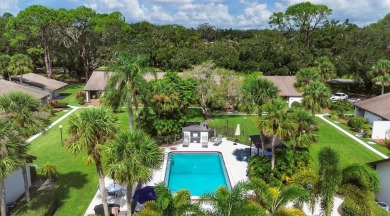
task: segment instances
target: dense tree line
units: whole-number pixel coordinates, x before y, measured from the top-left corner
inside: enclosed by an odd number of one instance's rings
[[[349,23],[348,19],[341,21],[328,19],[333,10],[324,5],[316,5],[309,3],[301,3],[288,7],[285,12],[274,13],[270,18],[270,29],[256,30],[219,29],[207,24],[200,25],[196,28],[188,28],[178,25],[155,25],[145,21],[137,23],[127,24],[123,16],[118,12],[107,14],[99,14],[89,8],[83,7],[69,10],[61,9],[55,10],[40,6],[32,6],[22,11],[14,17],[6,12],[0,19],[0,53],[11,56],[19,53],[28,54],[36,67],[45,67],[49,78],[52,74],[51,66],[64,68],[67,73],[75,77],[88,77],[93,70],[106,65],[112,59],[115,52],[122,51],[134,56],[142,54],[148,57],[148,66],[165,71],[183,71],[210,60],[218,67],[245,73],[260,71],[267,75],[293,75],[302,68],[315,66],[318,58],[327,56],[334,65],[338,76],[344,76],[363,81],[367,91],[371,91],[373,84],[370,72],[374,63],[381,59],[389,59],[390,23],[390,15],[368,26],[362,27]]]

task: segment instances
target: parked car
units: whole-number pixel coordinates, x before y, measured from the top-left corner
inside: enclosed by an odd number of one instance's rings
[[[330,99],[333,100],[341,100],[348,99],[348,95],[344,93],[339,92],[334,94],[333,94]]]
[[[376,202],[377,204],[378,205],[385,210],[389,212],[390,210],[390,208],[386,203],[382,202]]]

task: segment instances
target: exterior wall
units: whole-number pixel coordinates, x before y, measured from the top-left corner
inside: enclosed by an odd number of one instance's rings
[[[390,137],[390,121],[374,121],[372,127],[372,134],[371,138],[374,139],[385,139],[385,138],[389,139]]]
[[[24,192],[24,183],[22,171],[21,169],[18,169],[5,179],[5,187],[6,199],[6,203],[8,203],[16,201]],[[31,185],[30,170],[28,165],[27,167],[27,174],[29,182],[28,183],[30,187]]]
[[[364,115],[365,110],[364,112],[364,110],[357,107],[355,107],[355,111],[354,116],[357,117],[363,117]]]
[[[86,101],[87,102],[91,101],[90,100],[90,91],[85,91]]]
[[[201,132],[201,143],[206,142],[208,142],[208,132]],[[203,139],[204,137],[205,139],[206,140]]]
[[[389,182],[390,176],[390,161],[386,162],[376,165],[376,170],[380,180],[380,190],[376,192],[376,199],[379,201],[384,202],[388,204],[390,204],[390,186]]]
[[[60,95],[59,91],[52,91],[51,93],[50,91],[51,97],[51,98],[55,98],[59,96],[60,96]]]
[[[372,127],[374,121],[382,121],[383,119],[381,117],[374,114],[370,112],[366,111],[364,112],[364,116]]]
[[[301,103],[303,99],[303,97],[289,97],[287,98],[288,100],[288,104],[290,108],[292,104],[292,103],[296,101]]]

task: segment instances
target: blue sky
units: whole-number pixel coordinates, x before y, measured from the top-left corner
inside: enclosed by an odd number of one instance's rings
[[[258,29],[269,28],[268,22],[270,15],[274,12],[284,11],[288,6],[308,0],[0,0],[0,13],[9,12],[15,15],[20,11],[31,5],[38,4],[53,8],[64,8],[71,9],[82,5],[90,7],[100,13],[108,13],[114,11],[120,11],[126,18],[127,22],[137,22],[145,20],[155,24],[179,24],[188,27],[196,27],[201,24],[207,23],[218,28],[224,28],[247,29],[254,28]],[[314,4],[325,4],[334,11],[330,19],[343,20],[348,19],[353,23],[362,26],[375,22],[384,17],[388,13],[390,13],[390,0],[310,0]]]

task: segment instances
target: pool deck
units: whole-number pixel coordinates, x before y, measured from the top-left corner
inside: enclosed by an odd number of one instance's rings
[[[183,151],[194,152],[218,152],[222,153],[224,160],[227,172],[228,173],[231,185],[233,187],[239,182],[248,180],[246,173],[250,147],[245,145],[240,144],[234,145],[234,142],[230,141],[225,138],[222,139],[222,144],[215,146],[210,141],[207,148],[203,148],[201,143],[190,143],[188,147],[183,147],[182,144],[172,146],[163,148],[164,152],[164,161],[162,165],[162,169],[153,171],[153,178],[144,186],[148,185],[153,186],[159,183],[164,182],[165,178],[165,172],[167,164],[167,156],[169,152]],[[84,215],[94,214],[93,208],[97,205],[101,204],[100,192],[98,190],[91,203],[86,211]],[[125,196],[114,199],[108,200],[109,203],[115,203],[120,205],[120,211],[122,212],[127,210],[126,200]],[[107,186],[113,183],[113,179],[106,178],[105,184]],[[193,199],[197,199],[199,197],[192,197]]]

